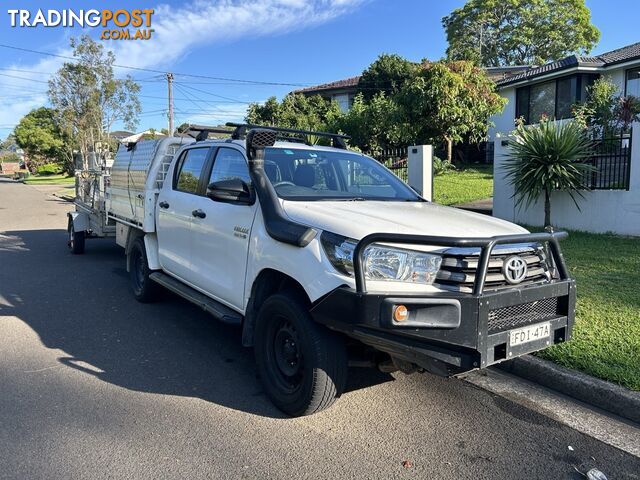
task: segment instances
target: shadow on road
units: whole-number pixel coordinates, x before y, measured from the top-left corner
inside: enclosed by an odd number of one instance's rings
[[[64,351],[59,362],[109,383],[140,392],[195,397],[230,408],[258,415],[285,418],[265,397],[258,380],[251,350],[242,348],[239,329],[219,323],[195,306],[168,292],[159,303],[143,305],[135,301],[130,292],[123,251],[110,239],[88,241],[86,255],[74,256],[67,251],[65,230],[4,231],[0,236],[0,316],[15,316],[29,325],[38,335],[46,347]],[[392,376],[367,369],[352,369],[348,392],[392,380]]]

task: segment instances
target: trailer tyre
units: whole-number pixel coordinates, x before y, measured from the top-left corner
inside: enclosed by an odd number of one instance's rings
[[[256,320],[255,353],[258,370],[264,390],[273,403],[282,411],[292,416],[310,415],[329,407],[343,391],[346,383],[348,363],[345,345],[341,337],[313,321],[305,304],[296,293],[279,293],[268,298],[262,306]]]
[[[83,231],[76,232],[72,221],[70,220],[68,230],[69,235],[68,244],[69,248],[72,254],[83,254],[85,249],[85,245],[86,233]]]
[[[140,302],[145,303],[149,303],[155,301],[158,297],[160,286],[148,277],[152,272],[149,267],[146,252],[144,241],[142,237],[138,237],[132,244],[127,257],[128,267],[134,297]]]

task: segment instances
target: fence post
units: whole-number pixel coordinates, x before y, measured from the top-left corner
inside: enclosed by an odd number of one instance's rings
[[[640,190],[640,122],[635,122],[632,127],[630,142],[630,159],[627,167],[628,189],[631,191],[636,191]]]
[[[409,146],[407,152],[408,184],[417,191],[427,200],[432,201],[433,197],[433,147],[430,145],[420,145],[416,146]]]
[[[506,172],[504,167],[504,163],[509,154],[506,143],[509,139],[509,136],[496,136],[494,144],[493,203],[493,216],[514,222],[517,221],[516,216],[516,211],[514,196],[514,189],[505,176]]]

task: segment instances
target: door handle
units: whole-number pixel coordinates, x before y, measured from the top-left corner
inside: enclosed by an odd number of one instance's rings
[[[169,208],[170,204],[165,201],[160,201],[158,205],[162,208],[165,209]]]
[[[206,217],[206,213],[200,209],[196,209],[198,210],[193,210],[192,213],[193,216],[199,218],[204,218]]]

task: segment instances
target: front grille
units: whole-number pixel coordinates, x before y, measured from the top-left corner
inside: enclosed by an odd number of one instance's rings
[[[488,316],[488,330],[490,334],[514,328],[521,326],[549,320],[560,316],[558,297],[552,297],[537,301],[490,310]]]
[[[552,278],[547,263],[544,249],[538,245],[520,245],[507,248],[498,246],[494,250],[490,258],[489,266],[485,280],[484,291],[491,290],[498,290],[504,288],[512,288],[516,286],[547,282]],[[479,249],[470,249],[452,248],[443,252],[443,258],[440,270],[437,275],[435,285],[443,289],[468,293],[472,293],[478,267],[480,251]],[[507,282],[503,273],[504,260],[516,254],[526,261],[528,270],[526,278],[517,285],[512,285]]]

